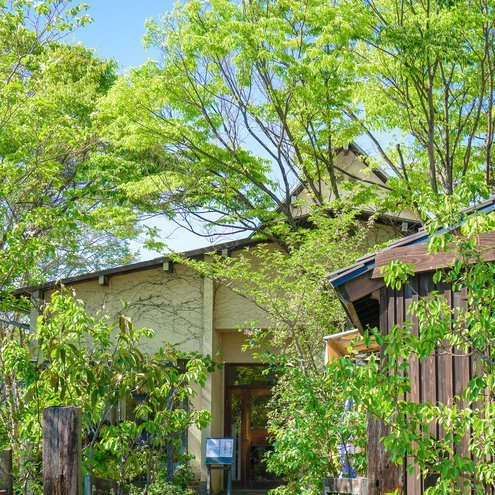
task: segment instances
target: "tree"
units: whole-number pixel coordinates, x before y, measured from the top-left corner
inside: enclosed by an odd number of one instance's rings
[[[353,381],[353,376],[346,373],[346,367],[340,362],[334,362],[325,368],[321,367],[317,372],[306,376],[299,367],[291,366],[280,368],[282,378],[276,387],[270,415],[269,431],[273,438],[274,450],[268,454],[266,461],[268,469],[285,479],[285,483],[273,492],[280,495],[295,493],[318,494],[323,492],[323,477],[343,477],[366,476],[366,433],[367,415],[365,409],[354,407],[347,391]]]
[[[0,3],[1,54],[0,71],[2,75],[1,112],[2,137],[0,144],[2,187],[0,194],[1,228],[0,243],[0,290],[4,302],[10,290],[22,284],[36,283],[46,279],[124,262],[134,258],[127,240],[137,234],[136,217],[117,187],[114,179],[124,172],[105,158],[105,144],[101,138],[101,130],[93,118],[98,99],[105,95],[116,78],[114,62],[101,60],[92,52],[81,45],[71,46],[59,41],[62,36],[88,20],[77,15],[88,7],[83,4],[71,9],[66,1],[33,4],[23,1]]]
[[[244,297],[265,311],[272,325],[270,329],[263,329],[255,322],[246,322],[244,330],[252,334],[251,345],[268,345],[280,349],[280,353],[272,359],[292,359],[307,373],[315,373],[320,369],[323,338],[331,329],[342,330],[345,325],[345,319],[338,300],[328,292],[324,274],[329,269],[351,263],[365,248],[372,226],[365,223],[356,226],[356,212],[351,210],[335,219],[330,219],[323,215],[314,214],[310,219],[318,228],[304,230],[285,239],[290,247],[289,254],[278,246],[270,243],[247,248],[237,256],[225,258],[220,255],[213,255],[211,262],[188,259],[180,255],[172,255],[177,261],[188,265]]]
[[[493,2],[483,0],[475,2],[413,1],[366,0],[340,3],[343,18],[352,26],[347,49],[356,67],[356,99],[362,103],[361,112],[348,111],[348,116],[358,123],[377,148],[381,165],[388,168],[400,179],[396,187],[412,193],[416,191],[452,194],[460,179],[475,171],[483,175],[485,185],[493,186],[492,150],[494,131],[493,125],[495,32],[493,21]],[[397,133],[388,151],[373,133],[385,131]]]
[[[65,393],[77,394],[85,406],[94,405],[88,414],[100,414],[108,404],[97,394],[105,388],[111,394],[108,384],[94,383],[95,375],[104,376],[104,370],[89,369],[81,351],[70,345],[76,334],[59,335],[61,328],[76,328],[78,343],[82,345],[84,329],[81,317],[68,303],[59,301],[53,320],[64,325],[56,329],[47,324],[38,336],[41,340],[37,366],[31,362],[23,314],[27,305],[12,294],[19,286],[32,284],[90,267],[96,267],[132,258],[127,239],[137,232],[135,216],[117,187],[115,177],[125,172],[105,158],[105,146],[93,116],[97,100],[105,94],[115,79],[115,62],[102,60],[81,45],[71,46],[64,44],[60,38],[89,19],[79,15],[87,8],[84,4],[71,8],[68,1],[33,2],[20,0],[0,3],[0,118],[2,133],[0,140],[0,170],[2,181],[0,189],[0,297],[4,319],[0,328],[2,392],[0,408],[3,421],[2,442],[14,448],[24,490],[39,472],[39,416],[42,406],[68,398]],[[104,332],[109,328],[102,323],[98,337],[103,350],[107,352],[112,343]],[[88,397],[78,388],[86,377],[92,391]],[[53,360],[54,368],[44,365],[43,351]],[[55,349],[62,340],[65,347]],[[25,462],[19,463],[21,451]]]
[[[283,217],[293,231],[299,224],[289,203],[293,187],[299,184],[315,204],[323,208],[330,196],[339,198],[338,180],[356,179],[344,173],[335,160],[337,150],[362,134],[375,145],[378,157],[368,161],[392,174],[384,193],[357,200],[357,209],[366,204],[384,212],[416,207],[411,197],[416,191],[452,194],[460,178],[475,171],[484,175],[484,184],[492,184],[494,37],[491,1],[469,2],[448,2],[346,1],[337,5],[316,1],[289,4],[279,1],[233,3],[221,0],[213,2],[189,2],[162,19],[162,26],[150,20],[145,41],[162,51],[163,63],[150,63],[133,71],[116,85],[103,107],[114,123],[109,138],[150,177],[139,177],[128,189],[156,212],[163,212],[194,232],[205,224],[210,228],[203,235],[255,231],[279,240],[271,221]],[[388,150],[376,133],[394,133]]]
[[[323,296],[321,281],[324,269],[344,261],[337,248],[333,253],[311,250],[311,233],[302,229],[290,206],[291,186],[298,182],[320,214],[346,211],[347,199],[329,206],[329,191],[338,199],[341,171],[335,164],[335,151],[363,132],[378,148],[378,162],[393,176],[386,183],[387,194],[371,194],[371,187],[351,196],[358,211],[368,205],[387,211],[409,207],[427,216],[436,211],[436,203],[455,201],[469,182],[492,188],[493,96],[493,5],[489,2],[400,2],[383,0],[330,3],[242,2],[187,2],[166,19],[161,29],[151,21],[147,41],[163,50],[163,64],[149,63],[116,84],[102,108],[112,127],[110,136],[120,154],[149,174],[125,186],[141,205],[175,219],[184,214],[187,227],[195,231],[194,218],[219,233],[252,230],[279,243],[285,253],[261,249],[262,256],[254,261],[251,252],[239,261],[217,260],[218,266],[200,266],[204,273],[232,287],[267,310],[275,320],[271,333],[253,332],[278,344],[289,342],[284,358],[293,366],[299,366],[308,387],[321,365],[311,357],[324,330],[331,334],[338,328]],[[343,360],[339,386],[360,404],[379,414],[376,400],[392,423],[400,403],[403,430],[421,446],[417,452],[397,426],[389,444],[400,460],[405,448],[415,456],[424,472],[432,469],[429,461],[446,468],[439,485],[445,488],[461,471],[458,458],[440,457],[449,453],[446,445],[433,445],[413,429],[421,423],[414,406],[396,400],[399,387],[407,387],[407,378],[389,388],[375,361],[359,369]],[[436,344],[433,338],[423,345],[397,332],[416,352],[430,352]],[[447,408],[457,427],[462,416],[481,427],[485,420],[466,411],[461,415]],[[292,407],[293,416],[307,417],[306,403],[290,402],[287,394],[280,398]],[[385,131],[399,134],[388,151],[375,134]],[[445,414],[426,406],[418,414],[424,419],[436,415],[447,422]],[[487,463],[480,463],[481,476],[471,483],[484,483],[491,475]],[[292,445],[281,442],[274,456],[274,467]],[[368,393],[358,401],[357,381],[345,379],[355,373]],[[439,324],[434,305],[444,306],[437,301],[423,313]],[[273,434],[290,435],[290,428],[284,431],[279,420]],[[387,341],[397,359],[402,349]],[[281,408],[280,418],[294,419]],[[314,235],[325,239],[325,228]]]
[[[343,111],[352,105],[353,74],[340,69],[338,54],[344,39],[332,32],[338,23],[338,8],[318,0],[286,3],[278,1],[233,3],[225,0],[211,2],[187,2],[162,19],[162,27],[149,20],[145,43],[159,48],[163,56],[162,64],[150,62],[121,78],[111,91],[101,107],[109,126],[109,138],[130,161],[130,168],[137,166],[148,174],[129,181],[128,190],[145,207],[166,215],[191,230],[201,234],[201,225],[209,227],[202,235],[230,234],[248,231],[260,233],[266,238],[283,242],[282,223],[274,220],[283,219],[288,229],[296,233],[301,223],[291,204],[293,189],[299,185],[316,205],[324,209],[331,197],[340,198],[339,179],[355,178],[336,164],[337,151],[352,140],[361,130]]]

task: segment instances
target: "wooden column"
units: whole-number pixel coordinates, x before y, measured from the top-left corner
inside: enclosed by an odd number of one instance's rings
[[[6,495],[13,495],[13,489],[12,466],[12,450],[6,450],[0,454],[0,494],[3,490]]]
[[[43,412],[43,495],[82,495],[81,451],[82,447],[81,432],[81,422],[82,412],[80,407],[59,406],[46,408]]]

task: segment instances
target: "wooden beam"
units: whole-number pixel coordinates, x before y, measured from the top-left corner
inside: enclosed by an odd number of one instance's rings
[[[375,259],[375,264],[371,278],[374,279],[383,279],[384,275],[381,272],[382,267],[387,266],[390,261],[396,260],[415,265],[415,273],[421,273],[430,271],[434,271],[451,266],[460,258],[453,250],[456,246],[453,244],[448,244],[448,248],[453,251],[440,251],[436,254],[432,253],[427,253],[428,247],[428,243],[423,243],[407,246],[403,246],[378,252]],[[481,247],[483,256],[485,261],[495,261],[495,233],[477,235],[477,245]]]
[[[355,278],[350,280],[342,285],[344,286],[349,300],[353,302],[365,296],[370,294],[379,289],[385,285],[383,279],[372,279],[372,272],[371,270]]]
[[[341,350],[340,347],[330,340],[326,340],[326,358],[325,363],[331,363],[334,359],[339,360],[337,359],[344,355]]]
[[[371,338],[370,346],[365,345],[362,339],[358,338],[359,332],[355,331],[352,333],[339,338],[337,333],[336,339],[332,336],[324,337],[327,345],[327,357],[330,362],[332,357],[337,357],[350,355],[349,350],[351,342],[354,342],[353,349],[353,354],[366,354],[380,350],[380,346],[376,342],[374,337]]]
[[[367,436],[367,465],[368,487],[368,495],[382,495],[388,493],[395,493],[399,494],[403,493],[403,465],[398,466],[393,463],[390,458],[390,452],[386,452],[383,444],[382,439],[390,434],[390,427],[385,424],[381,419],[376,419],[370,414],[368,415]]]
[[[173,262],[171,261],[164,261],[162,266],[164,271],[168,273],[173,273],[174,269],[173,268]]]

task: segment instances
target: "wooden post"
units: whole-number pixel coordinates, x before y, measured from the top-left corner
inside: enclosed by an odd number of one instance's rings
[[[368,495],[381,495],[397,491],[398,494],[403,493],[403,465],[397,466],[390,459],[390,453],[385,451],[383,444],[380,439],[390,434],[390,428],[380,419],[375,419],[370,415],[368,415],[367,434],[367,467],[368,489]]]
[[[82,412],[80,407],[59,406],[46,408],[43,412],[43,495],[82,495],[82,478],[81,465],[82,461],[81,452],[82,447],[81,430],[81,422]]]
[[[12,450],[6,450],[0,454],[0,495],[3,490],[6,495],[13,495],[13,489],[12,466]]]

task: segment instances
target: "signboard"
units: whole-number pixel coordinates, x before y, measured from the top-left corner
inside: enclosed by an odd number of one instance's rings
[[[234,438],[206,438],[206,464],[232,464],[234,455]]]

